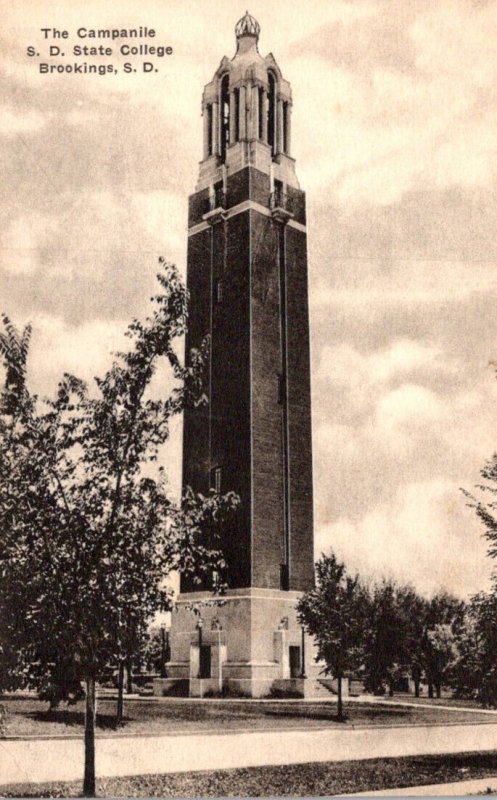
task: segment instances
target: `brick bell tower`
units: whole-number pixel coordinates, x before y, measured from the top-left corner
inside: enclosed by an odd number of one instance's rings
[[[181,680],[191,695],[231,691],[253,696],[267,695],[272,689],[304,692],[305,674],[313,671],[311,643],[307,646],[295,617],[294,604],[302,592],[313,586],[313,521],[310,376],[305,194],[299,186],[291,153],[291,90],[271,53],[263,59],[258,50],[259,24],[247,12],[236,26],[236,54],[231,60],[225,56],[202,97],[203,153],[196,190],[189,198],[187,282],[191,300],[187,348],[196,347],[207,333],[212,338],[207,390],[209,405],[184,413],[183,482],[198,491],[234,491],[242,498],[236,528],[226,533],[222,546],[228,565],[228,592],[221,605],[202,605],[200,621],[188,607],[212,599],[212,591],[182,581],[177,613],[172,614],[171,661],[167,666],[168,680],[161,685],[163,693]]]

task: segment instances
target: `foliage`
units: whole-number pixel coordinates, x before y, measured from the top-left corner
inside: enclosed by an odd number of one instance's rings
[[[2,313],[1,317],[4,327],[4,332],[0,331],[0,357],[4,359],[5,369],[5,387],[1,399],[0,412],[7,414],[14,412],[24,392],[26,373],[27,358],[32,329],[30,325],[25,326],[21,334],[6,315]]]
[[[476,498],[469,492],[462,490],[468,501],[469,507],[473,508],[484,527],[484,536],[490,544],[487,551],[489,557],[493,558],[497,557],[497,485],[493,485],[497,483],[497,452],[491,460],[487,461],[481,471],[481,475],[484,481],[476,487],[481,493],[481,498]]]
[[[441,592],[433,597],[426,605],[424,626],[420,644],[421,660],[431,695],[434,686],[439,697],[442,683],[450,684],[451,680],[452,670],[458,654],[457,642],[462,632],[464,624],[465,603],[445,592]]]
[[[300,619],[318,643],[318,658],[325,662],[327,671],[336,677],[351,672],[362,672],[366,691],[382,694],[389,690],[392,695],[397,684],[409,676],[413,678],[417,695],[422,677],[428,682],[431,695],[434,687],[439,694],[443,685],[451,685],[454,680],[454,666],[459,655],[459,642],[465,627],[465,603],[443,591],[428,600],[418,594],[412,586],[385,579],[367,587],[357,578],[348,576],[344,566],[332,555],[322,557],[316,566],[317,587],[305,595],[297,608]]]
[[[317,646],[317,658],[325,664],[324,671],[336,677],[339,683],[339,718],[341,715],[341,682],[346,671],[354,670],[360,665],[362,658],[365,600],[365,592],[357,576],[347,575],[344,564],[337,561],[335,554],[323,555],[316,565],[316,587],[305,594],[297,603],[297,615],[300,622],[314,638]]]
[[[2,621],[0,643],[5,655],[0,677],[5,688],[23,684],[36,687],[49,698],[55,684],[59,697],[71,698],[80,680],[98,680],[109,663],[126,659],[137,650],[156,611],[169,609],[172,600],[164,581],[171,571],[179,570],[202,582],[211,572],[222,573],[226,567],[218,546],[220,526],[238,503],[234,495],[204,497],[187,490],[180,504],[171,503],[164,466],[159,466],[161,448],[168,439],[170,419],[186,406],[205,402],[201,387],[208,342],[190,354],[190,364],[183,366],[176,351],[187,327],[187,293],[174,266],[161,262],[160,291],[153,299],[153,313],[142,323],[135,319],[128,327],[129,350],[118,354],[103,378],[96,378],[92,391],[78,378],[65,374],[53,399],[41,401],[30,394],[26,382],[26,359],[30,328],[20,334],[5,316],[0,348],[6,370],[6,382],[0,405],[0,617]],[[169,396],[155,398],[152,379],[165,362],[176,382]],[[207,543],[200,544],[203,529],[210,531]]]
[[[376,694],[383,694],[385,690],[384,682],[392,683],[394,679],[401,656],[403,644],[402,621],[397,600],[397,588],[394,582],[385,580],[373,588],[367,603],[367,623],[364,631],[365,651],[365,689]]]
[[[456,696],[476,698],[485,706],[497,706],[497,592],[487,593],[482,592],[472,597],[465,610],[464,624],[460,629],[457,642],[457,653],[452,672],[452,679]]]
[[[497,574],[493,573],[493,587],[490,593],[481,592],[474,596],[466,609],[464,619],[457,641],[458,655],[453,670],[453,682],[458,696],[479,698],[484,705],[497,706],[497,581]],[[483,482],[476,486],[479,493],[478,497],[466,490],[462,490],[468,501],[468,506],[474,509],[484,529],[483,535],[488,543],[487,555],[492,559],[497,558],[497,453],[494,453],[491,459],[486,462],[480,472]]]

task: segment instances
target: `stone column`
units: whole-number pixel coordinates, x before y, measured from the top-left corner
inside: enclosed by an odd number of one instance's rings
[[[262,141],[266,143],[268,142],[268,132],[267,128],[268,110],[268,94],[264,89],[263,93],[262,112],[263,116],[262,133]]]
[[[259,87],[256,85],[252,87],[251,94],[251,117],[252,129],[250,134],[250,138],[255,139],[259,139]]]
[[[213,146],[213,154],[219,155],[220,149],[220,136],[219,113],[219,102],[215,101],[212,106],[213,126],[212,136]]]
[[[239,90],[239,136],[240,140],[247,139],[246,120],[246,86],[241,86]]]
[[[276,129],[276,153],[283,153],[283,112],[284,114],[283,105],[283,101],[280,99],[277,100]]]
[[[292,109],[292,105],[289,101],[286,108],[287,116],[287,146],[286,151],[287,155],[291,156],[291,123]]]
[[[236,119],[236,110],[235,95],[234,91],[230,91],[229,97],[230,117],[229,145],[235,143]]]
[[[290,676],[288,638],[288,634],[286,630],[276,630],[273,635],[273,641],[274,659],[279,665],[279,673],[278,677],[282,679],[288,679]]]
[[[209,118],[208,105],[204,105],[203,110],[203,159],[205,160],[209,155],[208,147],[209,135],[209,129],[208,131],[209,123]]]

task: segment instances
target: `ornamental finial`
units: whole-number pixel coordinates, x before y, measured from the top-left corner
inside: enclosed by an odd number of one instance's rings
[[[252,16],[251,16],[247,10],[244,16],[237,23],[235,28],[236,38],[239,39],[245,36],[250,36],[254,37],[258,40],[260,32],[260,26],[256,19]]]

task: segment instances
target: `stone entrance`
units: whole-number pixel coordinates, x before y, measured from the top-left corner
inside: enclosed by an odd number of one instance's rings
[[[250,588],[229,590],[226,596],[214,601],[211,593],[193,593],[180,596],[173,618],[170,638],[172,659],[167,665],[167,678],[154,681],[154,693],[167,694],[181,683],[190,696],[216,696],[227,694],[256,697],[265,697],[277,694],[306,695],[306,686],[311,687],[318,677],[319,669],[314,660],[314,650],[311,637],[305,636],[295,617],[295,605],[301,593]]]

